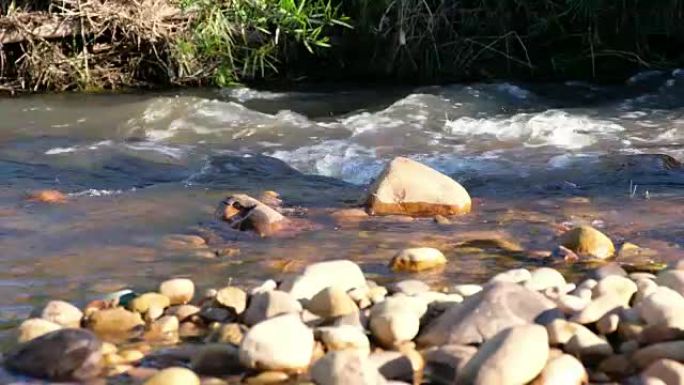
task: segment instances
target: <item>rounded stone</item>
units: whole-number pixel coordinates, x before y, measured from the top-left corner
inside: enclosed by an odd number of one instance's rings
[[[307,266],[303,272],[298,276],[290,278],[284,280],[279,289],[283,291],[288,292],[296,299],[310,299],[324,289],[328,287],[335,286],[347,291],[357,288],[362,288],[367,287],[366,281],[362,271],[356,263],[348,260],[335,260],[317,263]]]
[[[637,304],[637,308],[640,316],[648,325],[659,325],[677,328],[684,329],[684,298],[678,292],[666,287],[657,287],[654,291]]]
[[[191,366],[194,371],[202,375],[217,376],[239,373],[240,365],[238,354],[238,348],[229,344],[209,344],[203,346],[197,354],[192,359]]]
[[[253,295],[248,306],[243,315],[243,320],[246,325],[251,326],[273,317],[284,314],[297,314],[301,313],[303,309],[301,304],[295,297],[288,293],[278,290],[273,290]]]
[[[506,271],[497,274],[489,280],[489,284],[496,283],[523,283],[531,279],[531,273],[528,269],[520,268],[518,269],[513,269]]]
[[[200,385],[200,378],[191,370],[180,367],[170,367],[172,368],[163,369],[152,376],[143,384],[146,385]]]
[[[631,298],[637,291],[637,284],[628,278],[616,275],[610,275],[600,280],[592,290],[593,297],[599,297],[605,295],[617,295],[626,307],[629,303]]]
[[[54,331],[33,339],[16,347],[4,356],[4,364],[6,368],[13,372],[27,375],[32,377],[56,381],[83,381],[91,379],[99,375],[102,369],[102,345],[99,339],[90,331],[83,329],[73,329],[69,328]]]
[[[526,281],[524,285],[531,290],[542,291],[551,288],[561,288],[566,285],[566,281],[562,274],[553,268],[542,267],[532,271],[531,274],[530,279]]]
[[[241,315],[245,310],[247,306],[247,296],[246,292],[239,288],[232,286],[227,287],[223,288],[218,291],[215,298],[216,302],[223,306],[234,310],[236,315]]]
[[[164,295],[154,292],[148,292],[137,297],[132,300],[129,305],[129,309],[138,313],[143,314],[147,312],[152,307],[164,309],[170,306],[170,299]]]
[[[193,298],[195,291],[195,286],[192,280],[184,278],[176,278],[165,281],[160,284],[159,291],[161,294],[169,298],[171,305],[181,305],[189,303]]]
[[[304,370],[309,366],[314,348],[314,339],[313,332],[303,324],[298,315],[288,314],[268,319],[255,325],[246,334],[240,346],[239,353],[240,362],[247,368],[262,370],[274,370],[290,372],[299,372]]]
[[[49,302],[42,311],[41,318],[60,325],[66,328],[79,328],[81,325],[81,321],[83,317],[83,314],[80,309],[67,302],[55,300]]]
[[[529,385],[582,385],[588,383],[588,374],[581,362],[571,355],[565,354],[560,355],[560,356],[550,359],[536,380]]]
[[[443,253],[437,249],[428,247],[419,247],[417,248],[410,248],[402,250],[394,256],[390,263],[390,268],[395,271],[417,272],[445,265],[447,260]]]
[[[563,234],[560,238],[560,244],[576,253],[602,259],[610,258],[615,252],[615,248],[613,243],[607,236],[591,226],[581,226],[572,229]]]
[[[454,293],[462,296],[463,297],[467,297],[475,294],[483,290],[482,286],[481,285],[471,284],[460,284],[462,285],[457,285],[453,287],[453,289]]]
[[[320,359],[315,362],[310,371],[311,378],[318,385],[385,385],[386,381],[366,355],[352,350],[330,352]]]
[[[106,309],[98,311],[92,314],[88,321],[88,326],[99,336],[122,337],[135,329],[143,326],[144,322],[138,313],[131,312],[119,307],[119,308]]]
[[[588,360],[593,361],[599,360],[613,354],[612,346],[605,340],[601,338],[585,327],[581,327],[576,329],[574,334],[565,345],[565,351],[578,357],[584,361]]]
[[[655,281],[658,285],[667,287],[678,292],[680,295],[684,295],[684,270],[664,270],[658,274]]]
[[[668,359],[678,361],[684,361],[684,340],[673,341],[654,344],[641,348],[632,354],[632,360],[638,368],[642,369],[647,367],[659,359]]]
[[[53,322],[44,319],[38,318],[32,318],[26,320],[22,322],[18,329],[19,334],[18,339],[18,343],[24,343],[48,333],[58,330],[62,328],[62,326]]]
[[[403,343],[413,340],[418,333],[420,326],[420,318],[427,310],[427,304],[413,297],[403,296],[405,297],[389,297],[386,300],[375,305],[371,309],[370,324],[370,329],[374,337],[384,346],[389,348],[393,348]]]
[[[430,291],[430,286],[422,281],[413,279],[405,280],[390,285],[390,289],[391,293],[402,293],[408,295],[415,295],[421,293]]]
[[[618,294],[605,294],[596,298],[595,298],[583,309],[572,317],[571,321],[583,324],[587,324],[596,322],[608,313],[613,312],[625,307],[624,298]]]
[[[370,342],[363,329],[355,326],[345,325],[334,327],[324,327],[317,329],[317,333],[328,351],[343,350],[349,349],[356,350],[366,354],[366,355],[370,353]]]
[[[647,385],[649,381],[656,379],[662,381],[665,385],[684,384],[684,365],[676,361],[667,359],[662,359],[654,362],[641,374],[641,378]]]
[[[502,385],[517,385],[529,383],[540,374],[546,365],[549,354],[548,337],[545,327],[538,325],[523,325],[506,329],[484,343],[457,376],[457,383],[467,385],[489,385],[493,384]]]
[[[201,310],[200,308],[194,305],[184,304],[186,305],[172,306],[166,310],[166,315],[175,316],[181,322],[185,321],[189,318],[193,316],[198,314]]]
[[[306,302],[304,307],[309,311],[325,319],[343,316],[360,311],[352,298],[342,289],[336,286],[335,286],[324,289],[313,297],[312,299]]]
[[[286,373],[278,371],[265,371],[260,373],[253,376],[248,377],[244,380],[246,385],[263,385],[280,384],[285,382],[289,379],[289,375]]]

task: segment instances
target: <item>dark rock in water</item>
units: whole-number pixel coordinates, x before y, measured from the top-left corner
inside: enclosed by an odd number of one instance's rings
[[[101,341],[90,331],[83,329],[62,329],[44,335],[16,347],[5,356],[4,365],[9,371],[33,377],[55,381],[81,381],[91,379],[99,375],[102,367]]]
[[[452,307],[424,328],[417,340],[419,345],[428,346],[436,346],[448,344],[466,345],[473,344],[481,344],[506,328],[533,323],[545,324],[562,315],[555,304],[540,293],[512,283],[498,283],[487,287],[482,291],[468,298],[459,306]]]

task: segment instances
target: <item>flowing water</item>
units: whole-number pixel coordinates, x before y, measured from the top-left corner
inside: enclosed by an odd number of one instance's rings
[[[450,259],[447,269],[418,275],[436,285],[478,282],[503,269],[540,264],[559,265],[559,261],[539,258],[539,251],[553,250],[558,231],[574,223],[590,223],[608,233],[618,244],[627,240],[649,249],[648,257],[662,262],[684,257],[684,151],[684,72],[643,73],[623,85],[606,87],[580,83],[532,85],[503,83],[384,89],[304,89],[282,92],[244,88],[156,94],[92,95],[49,95],[0,100],[0,273],[0,325],[7,330],[48,299],[60,298],[80,304],[121,288],[154,289],[160,281],[172,276],[189,276],[203,288],[234,282],[247,286],[294,271],[311,261],[346,258],[358,261],[369,275],[382,282],[404,277],[390,272],[385,265],[397,249],[411,245],[440,246]],[[388,160],[397,155],[413,157],[451,176],[467,187],[474,199],[474,212],[442,226],[429,219],[376,218],[360,222],[337,222],[329,215],[332,210],[356,206],[366,187]],[[214,208],[225,195],[239,191],[257,195],[264,190],[277,190],[287,206],[296,207],[301,230],[265,240],[231,232],[213,219]],[[164,238],[171,234],[200,234],[209,239],[209,250],[234,250],[212,258],[195,250],[169,247]],[[453,247],[463,239],[503,237],[520,243],[526,252]],[[53,188],[69,194],[68,203],[55,205],[25,201],[26,192]],[[581,266],[568,266],[567,272],[581,270]]]

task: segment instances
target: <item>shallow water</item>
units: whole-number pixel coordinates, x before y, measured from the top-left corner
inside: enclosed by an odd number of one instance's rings
[[[481,281],[498,271],[512,267],[563,263],[537,257],[536,251],[550,251],[561,228],[576,223],[590,223],[608,233],[617,243],[629,241],[651,249],[655,261],[667,261],[684,257],[684,169],[677,161],[684,161],[684,73],[675,71],[648,74],[631,79],[623,86],[603,87],[580,83],[533,85],[502,83],[390,89],[308,89],[280,92],[245,88],[142,95],[53,95],[0,100],[0,273],[0,328],[7,330],[49,298],[60,298],[82,304],[100,295],[126,287],[151,289],[168,276],[188,276],[204,288],[232,281],[249,287],[268,277],[289,274],[308,262],[339,258],[354,259],[379,282],[403,278],[387,270],[386,263],[397,249],[410,245],[435,245],[451,258],[447,269],[418,275],[438,286]],[[467,188],[475,200],[474,213],[445,226],[426,219],[411,221],[378,218],[358,223],[336,223],[329,215],[331,210],[354,206],[364,194],[364,189],[388,160],[397,155],[411,156],[452,176]],[[233,234],[212,219],[217,202],[232,192],[256,193],[276,189],[288,206],[302,208],[306,230],[268,240]],[[181,233],[208,236],[211,250],[239,248],[240,254],[208,258],[193,251],[165,247],[164,236]],[[526,252],[514,253],[494,249],[481,251],[454,247],[462,240],[504,237],[520,242]],[[71,194],[68,203],[57,206],[28,202],[22,198],[27,191],[50,188]],[[563,266],[570,273],[582,271],[582,266]],[[2,338],[5,343],[11,340],[7,331]]]

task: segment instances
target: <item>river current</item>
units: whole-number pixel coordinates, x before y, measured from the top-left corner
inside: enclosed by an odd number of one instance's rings
[[[478,282],[505,268],[544,264],[563,266],[564,262],[538,257],[553,248],[560,229],[587,222],[607,233],[618,244],[628,241],[647,249],[648,262],[667,262],[684,255],[684,159],[684,71],[642,73],[616,87],[581,83],[535,84],[496,83],[408,88],[306,88],[278,92],[244,88],[139,94],[45,95],[0,100],[0,256],[0,326],[8,331],[48,299],[63,299],[80,304],[119,289],[153,290],[161,280],[174,276],[191,277],[202,289],[233,282],[248,286],[293,272],[312,261],[346,258],[359,262],[369,276],[384,282],[406,277],[391,273],[386,264],[397,249],[411,245],[438,246],[450,260],[447,269],[419,274],[420,278],[437,285]],[[337,209],[355,207],[385,163],[398,155],[412,157],[451,176],[465,186],[474,198],[474,212],[445,226],[429,219],[376,218],[360,222],[337,222],[328,214]],[[275,190],[308,226],[292,234],[266,239],[234,235],[213,220],[217,203],[228,194],[242,192],[256,195],[265,190]],[[519,243],[525,251],[512,254],[498,248],[456,248],[460,240],[504,238]],[[174,248],[165,243],[170,234],[200,234],[209,240],[208,251]],[[53,188],[68,194],[68,203],[53,205],[26,201],[26,192]],[[564,266],[571,274],[582,266]],[[5,331],[3,341],[12,340]]]

